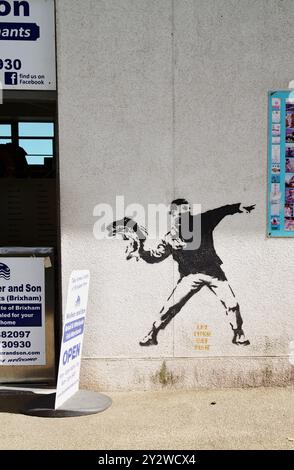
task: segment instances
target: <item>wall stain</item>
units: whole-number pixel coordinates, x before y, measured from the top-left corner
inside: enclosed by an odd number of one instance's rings
[[[151,376],[151,379],[154,384],[158,383],[162,385],[162,386],[175,385],[180,379],[181,378],[173,373],[173,372],[169,371],[165,361],[163,361],[160,370],[155,373],[155,374]]]
[[[266,387],[271,385],[273,378],[273,372],[272,368],[267,365],[266,365],[264,369],[262,371],[262,375],[261,373],[262,379],[262,386]]]

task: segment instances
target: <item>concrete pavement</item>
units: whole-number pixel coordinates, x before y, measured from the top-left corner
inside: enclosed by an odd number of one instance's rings
[[[157,392],[148,392],[110,393],[113,403],[112,407],[104,413],[93,416],[63,419],[41,419],[8,412],[11,408],[17,410],[21,401],[28,400],[28,396],[24,395],[19,399],[12,398],[2,391],[0,395],[0,448],[5,449],[118,449],[190,449],[294,449],[294,388],[259,388],[257,389],[227,389],[207,391],[203,390],[183,392],[168,390]]]

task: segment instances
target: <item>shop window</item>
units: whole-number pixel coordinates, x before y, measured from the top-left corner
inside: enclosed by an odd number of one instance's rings
[[[27,155],[26,159],[29,165],[43,165],[46,163],[46,159],[53,158],[54,152],[54,123],[43,123],[31,122],[21,123],[18,123],[18,145],[26,151]]]
[[[5,144],[12,143],[12,132],[11,125],[7,124],[0,124],[0,144]]]

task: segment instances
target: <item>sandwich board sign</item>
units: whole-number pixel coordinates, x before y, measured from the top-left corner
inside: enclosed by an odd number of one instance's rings
[[[90,274],[88,270],[77,270],[72,272],[69,283],[64,323],[60,356],[57,385],[55,403],[55,409],[59,408],[68,400],[79,391],[79,383],[82,352],[85,324],[89,288]]]
[[[4,90],[56,90],[56,63],[55,40],[55,5],[54,0],[28,0],[24,1],[4,0],[0,0],[0,81]]]

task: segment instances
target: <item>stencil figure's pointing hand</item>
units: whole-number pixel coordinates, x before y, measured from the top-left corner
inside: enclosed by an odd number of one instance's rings
[[[250,213],[255,209],[256,205],[254,204],[255,205],[247,206],[242,206],[241,210],[242,209],[243,209],[248,213]]]

